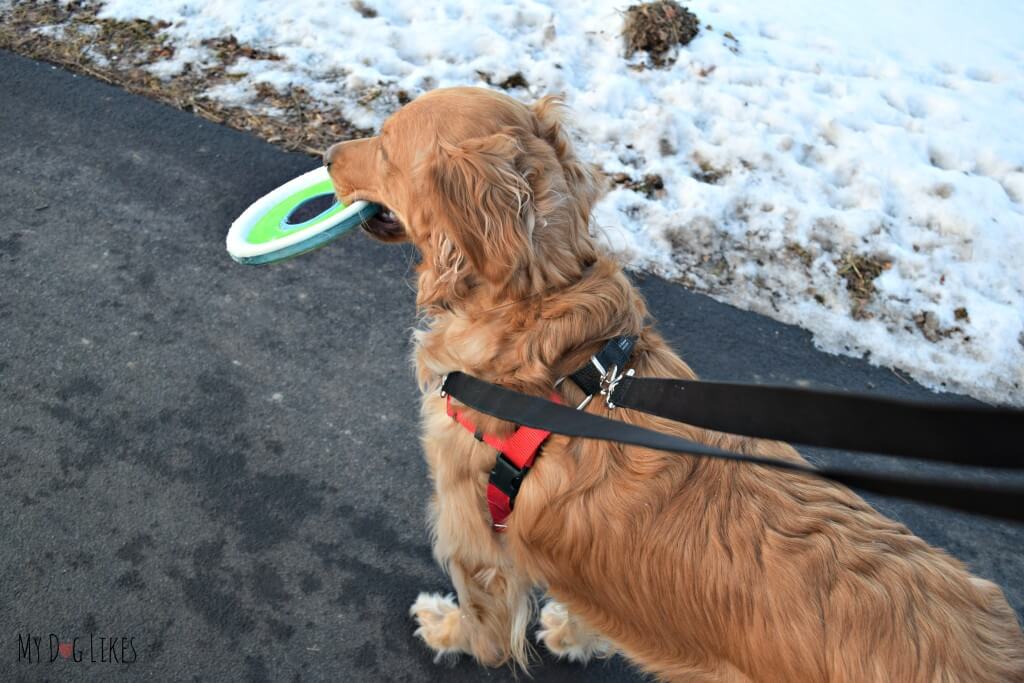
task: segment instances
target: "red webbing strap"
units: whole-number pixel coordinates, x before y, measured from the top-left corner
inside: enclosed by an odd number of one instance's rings
[[[496,487],[493,483],[488,483],[486,491],[486,495],[488,506],[492,521],[492,529],[496,532],[500,533],[504,531],[507,525],[505,523],[511,512],[512,505],[509,496]]]
[[[524,427],[519,427],[511,436],[507,438],[499,449],[517,468],[521,469],[532,466],[540,446],[550,436],[550,431]]]
[[[446,411],[448,415],[453,418],[469,432],[477,436],[477,427],[471,422],[460,412],[451,407],[451,396],[446,396]],[[492,435],[482,434],[478,437],[483,441],[497,450],[501,451],[504,441]]]
[[[551,435],[549,431],[520,426],[514,433],[504,440],[492,435],[478,433],[477,427],[460,412],[451,406],[451,396],[446,396],[446,413],[475,436],[497,450],[518,469],[524,469],[532,466],[541,445]],[[492,528],[499,533],[505,529],[505,522],[512,511],[512,501],[508,495],[489,481],[487,488],[486,497],[492,520]],[[556,403],[561,404],[561,400],[556,391],[548,398]]]

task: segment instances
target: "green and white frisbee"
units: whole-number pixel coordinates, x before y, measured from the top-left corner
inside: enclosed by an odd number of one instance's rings
[[[229,229],[226,240],[227,251],[234,260],[242,264],[257,265],[281,261],[315,249],[347,232],[375,214],[380,208],[376,205],[361,200],[347,206],[337,200],[327,169],[321,166],[282,185],[256,201],[235,220]]]

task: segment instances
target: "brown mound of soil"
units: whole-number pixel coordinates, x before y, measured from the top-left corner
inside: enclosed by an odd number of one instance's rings
[[[644,51],[648,53],[654,66],[661,67],[669,65],[675,60],[668,55],[675,46],[688,44],[699,32],[700,24],[696,15],[681,6],[674,0],[659,0],[631,6],[626,10],[622,33],[626,48],[626,56],[631,57],[636,51]]]

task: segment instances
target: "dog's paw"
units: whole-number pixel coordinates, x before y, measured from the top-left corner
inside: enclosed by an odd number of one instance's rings
[[[461,612],[452,594],[443,597],[440,593],[420,593],[410,609],[410,615],[416,618],[419,626],[413,635],[420,638],[436,653],[435,662],[454,657],[466,651],[465,640],[462,630]]]
[[[577,619],[571,616],[565,606],[551,599],[543,607],[540,616],[540,629],[536,632],[537,640],[545,645],[549,651],[558,657],[585,664],[593,658],[602,658],[610,656],[614,650],[611,644],[592,631]]]

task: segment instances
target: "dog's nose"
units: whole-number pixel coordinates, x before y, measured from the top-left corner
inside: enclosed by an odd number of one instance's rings
[[[332,164],[334,153],[338,145],[337,143],[328,148],[323,155],[323,164],[329,169]]]

